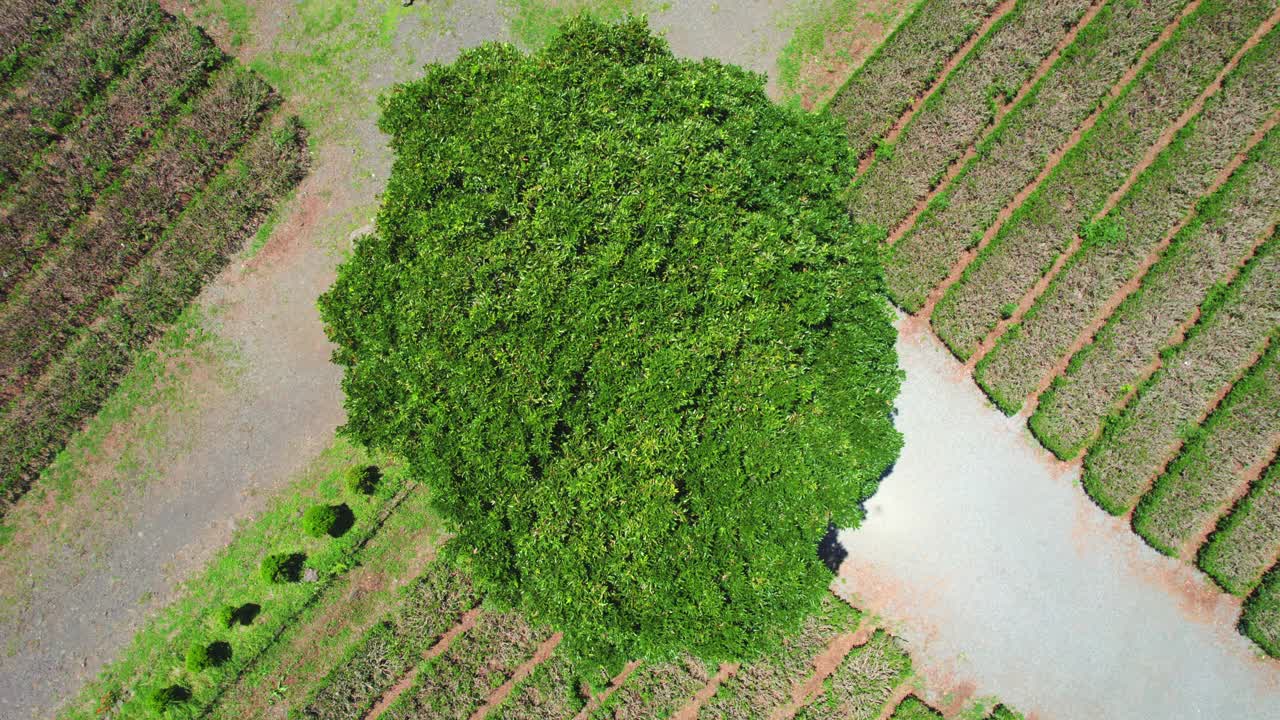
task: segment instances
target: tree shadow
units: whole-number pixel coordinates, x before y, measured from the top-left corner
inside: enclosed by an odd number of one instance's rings
[[[209,645],[207,650],[209,658],[214,666],[220,666],[232,658],[232,647],[227,641],[215,641]]]
[[[233,620],[238,624],[242,626],[247,626],[251,625],[261,611],[261,606],[256,603],[248,602],[243,604],[234,610],[232,616]]]
[[[335,513],[335,521],[328,531],[328,535],[333,538],[338,538],[342,536],[353,527],[355,520],[355,516],[352,510],[346,503],[338,505],[332,507]]]

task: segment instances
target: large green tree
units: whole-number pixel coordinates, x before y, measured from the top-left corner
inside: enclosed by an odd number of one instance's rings
[[[875,241],[853,228],[840,199],[853,163],[836,120],[775,106],[763,94],[764,77],[714,61],[677,60],[641,19],[611,26],[582,17],[568,23],[545,50],[528,56],[508,45],[485,44],[393,91],[383,102],[382,126],[396,158],[374,233],[360,240],[320,305],[344,373],[349,435],[370,446],[402,455],[429,485],[481,589],[566,632],[567,647],[595,661],[668,656],[681,648],[708,659],[744,658],[813,609],[832,577],[815,554],[829,521],[850,527],[901,447],[889,414],[900,383]]]

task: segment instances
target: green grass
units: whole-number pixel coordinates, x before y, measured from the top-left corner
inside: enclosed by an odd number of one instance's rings
[[[800,82],[802,70],[810,63],[834,60],[847,64],[858,61],[843,44],[829,44],[829,35],[854,28],[860,21],[869,20],[887,33],[919,4],[921,0],[899,0],[891,10],[877,12],[866,10],[864,0],[806,0],[791,4],[778,19],[778,25],[783,29],[793,30],[790,39],[780,52],[777,60],[778,82],[785,96],[793,97],[805,91]]]
[[[341,478],[348,467],[373,460],[363,452],[341,440],[328,449],[275,498],[255,521],[238,531],[229,545],[216,555],[204,572],[183,585],[182,597],[152,618],[119,658],[114,661],[58,715],[66,720],[99,717],[99,705],[108,697],[126,718],[156,718],[143,699],[151,689],[177,683],[190,689],[193,696],[186,709],[197,709],[217,698],[222,688],[274,642],[324,590],[360,560],[364,544],[379,528],[379,514],[404,491],[414,493],[401,469],[387,466],[382,485],[373,497],[345,495]],[[354,527],[341,538],[309,539],[302,534],[297,518],[311,503],[342,501],[349,504],[357,517]],[[318,572],[318,582],[267,585],[257,571],[259,560],[269,552],[299,551],[307,554],[306,566]],[[194,674],[183,668],[182,659],[192,642],[209,642],[222,639],[232,644],[233,657],[221,667]],[[261,611],[250,625],[231,629],[217,628],[210,621],[219,607],[245,603],[259,603]]]
[[[663,11],[669,3],[660,3],[654,0],[502,0],[501,4],[507,14],[510,33],[516,44],[527,50],[535,50],[544,47],[562,23],[579,13],[585,11],[602,20],[615,22],[628,14],[641,15],[652,15]]]
[[[204,4],[198,7],[193,14],[196,19],[202,23],[217,21],[226,27],[229,43],[233,49],[240,48],[249,37],[256,15],[255,10],[249,6],[246,0],[205,0]]]

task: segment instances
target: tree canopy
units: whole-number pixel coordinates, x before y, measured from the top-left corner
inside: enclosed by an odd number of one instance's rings
[[[485,44],[396,88],[382,100],[382,123],[396,157],[373,233],[359,240],[320,306],[344,376],[349,436],[407,459],[458,533],[456,544],[482,590],[567,633],[565,647],[598,662],[670,656],[681,649],[708,659],[744,658],[813,609],[832,577],[816,554],[829,522],[851,527],[901,446],[889,415],[900,381],[875,239],[854,227],[841,200],[854,163],[836,120],[773,105],[764,94],[764,77],[720,62],[678,60],[641,19],[610,26],[583,16],[568,23],[546,49],[528,56],[505,44]]]

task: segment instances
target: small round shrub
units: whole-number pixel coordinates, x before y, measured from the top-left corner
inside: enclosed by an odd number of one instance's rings
[[[225,605],[216,610],[213,619],[213,625],[220,629],[229,629],[240,623],[239,622],[238,606],[232,605]]]
[[[188,650],[185,663],[188,670],[194,673],[198,673],[212,667],[220,666],[231,657],[231,646],[225,641],[216,641],[212,643],[195,643]]]
[[[147,698],[150,708],[158,714],[165,714],[169,710],[186,702],[191,696],[190,690],[181,684],[154,689]]]
[[[338,512],[335,506],[324,504],[318,504],[308,509],[303,516],[302,523],[304,532],[310,537],[318,538],[332,533],[338,523]]]
[[[301,575],[302,566],[306,556],[301,553],[274,553],[263,558],[260,567],[261,576],[269,583],[276,584],[298,581]]]
[[[349,493],[357,495],[372,495],[377,489],[381,479],[381,471],[376,465],[362,465],[348,469],[345,480],[345,484]]]

